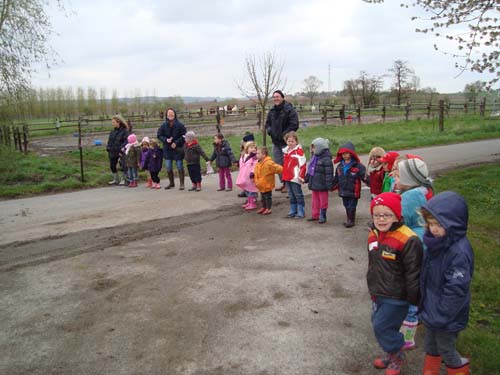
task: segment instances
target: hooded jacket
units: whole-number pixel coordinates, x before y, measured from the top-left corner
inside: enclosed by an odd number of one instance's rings
[[[113,128],[109,135],[106,148],[108,152],[110,157],[118,157],[122,149],[126,146],[127,142],[127,138],[129,134],[128,129],[124,125],[120,124],[119,128]]]
[[[337,153],[334,163],[340,163],[336,166],[334,181],[334,189],[338,189],[340,197],[342,197],[359,199],[361,192],[361,181],[365,182],[369,187],[369,178],[366,174],[366,168],[361,162],[355,150],[354,146],[350,141],[341,146]],[[344,164],[342,154],[347,152],[351,154],[351,162],[344,169]]]
[[[286,143],[283,138],[288,132],[297,130],[299,126],[298,115],[292,104],[284,100],[279,106],[273,106],[267,115],[266,124],[265,124],[267,133],[271,138],[273,144],[282,147],[286,146]]]
[[[150,148],[149,152],[146,157],[144,161],[144,168],[150,171],[150,172],[157,173],[162,169],[162,159],[163,155],[162,153],[162,149],[157,146],[153,146],[155,147]]]
[[[240,158],[239,163],[239,171],[236,183],[236,185],[244,191],[251,192],[258,192],[258,190],[253,179],[250,177],[254,174],[254,170],[257,163],[256,157],[254,153],[250,154],[245,154],[243,153]]]
[[[333,168],[332,157],[329,149],[328,148],[328,141],[322,138],[317,138],[312,141],[312,145],[314,145],[314,154],[311,159],[305,178],[305,182],[308,183],[309,190],[316,191],[327,191],[332,189],[333,185]],[[311,164],[315,164],[314,169],[314,174],[311,175]]]
[[[280,174],[283,169],[280,165],[275,163],[270,156],[266,156],[264,159],[256,164],[254,170],[254,178],[255,184],[259,192],[263,193],[268,192],[273,190],[275,186],[275,174]]]
[[[415,233],[405,225],[401,223],[394,223],[388,232],[381,232],[373,227],[368,237],[368,263],[367,282],[369,291],[372,296],[378,296],[407,301],[413,305],[418,305],[420,294],[419,279],[423,253],[422,243]]]
[[[231,145],[224,139],[218,144],[214,143],[214,150],[209,160],[212,161],[216,160],[216,166],[219,168],[226,168],[231,166],[232,164],[237,162],[230,146]]]
[[[200,157],[203,157],[205,161],[209,161],[209,158],[206,154],[197,140],[193,140],[192,142],[186,142],[184,147],[185,151],[185,156],[186,164],[189,165],[199,165],[200,163]]]
[[[283,148],[284,159],[283,163],[283,167],[282,180],[287,181],[294,182],[299,184],[304,181],[305,176],[306,172],[306,158],[302,149],[301,145],[297,145],[292,149],[290,151],[288,147]]]
[[[157,138],[163,142],[163,155],[164,159],[171,160],[184,160],[184,153],[183,146],[185,142],[184,136],[186,133],[186,129],[184,125],[177,119],[177,115],[174,110],[175,117],[171,124],[168,119],[159,127],[157,134]],[[171,143],[167,142],[168,138],[173,138]],[[171,148],[173,143],[175,143],[176,147],[175,149]]]
[[[457,332],[465,328],[469,319],[470,297],[470,285],[473,274],[474,258],[472,247],[466,236],[468,217],[468,210],[467,205],[463,198],[456,193],[448,191],[437,195],[423,206],[439,223],[446,231],[446,236],[436,239],[428,231],[423,235],[427,248],[422,269],[421,282],[422,297],[421,302],[421,318],[426,327],[436,330],[448,332]]]

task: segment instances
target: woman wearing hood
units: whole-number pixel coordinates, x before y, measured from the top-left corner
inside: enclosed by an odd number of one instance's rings
[[[179,189],[184,191],[184,170],[183,166],[184,154],[184,147],[186,130],[185,127],[177,118],[176,111],[172,108],[168,108],[166,112],[166,121],[159,127],[157,134],[158,139],[163,142],[163,156],[165,160],[165,164],[169,180],[169,184],[164,189],[170,189],[175,187],[174,181],[173,166],[174,160],[179,174],[180,185]]]

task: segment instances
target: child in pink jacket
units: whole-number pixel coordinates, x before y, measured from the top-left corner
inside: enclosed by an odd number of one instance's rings
[[[257,208],[256,201],[258,190],[253,179],[249,176],[253,175],[254,169],[257,162],[256,153],[257,149],[254,141],[245,142],[242,154],[239,161],[239,173],[237,178],[236,185],[244,191],[247,197],[247,202],[241,207],[247,210],[252,210]]]

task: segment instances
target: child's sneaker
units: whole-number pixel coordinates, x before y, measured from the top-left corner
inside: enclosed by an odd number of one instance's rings
[[[406,356],[404,352],[400,352],[396,354],[389,354],[390,361],[385,371],[385,375],[400,375],[401,373],[401,369],[404,363]]]
[[[390,360],[389,355],[388,353],[385,353],[381,356],[376,358],[373,363],[374,367],[378,369],[386,369],[389,364]]]

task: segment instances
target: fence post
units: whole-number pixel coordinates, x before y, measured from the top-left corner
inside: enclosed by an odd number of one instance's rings
[[[28,150],[28,127],[25,123],[25,125],[23,125],[23,138],[24,150],[24,154],[27,154]]]
[[[410,102],[407,102],[405,108],[405,120],[408,121],[409,121],[410,112],[411,106]]]
[[[23,152],[22,145],[21,133],[19,127],[16,127],[15,129],[17,140],[16,148],[19,148],[19,151],[22,152]]]
[[[427,106],[427,119],[430,119],[432,106],[432,103],[429,103]]]
[[[463,105],[464,109],[464,114],[467,115],[468,111],[468,106],[467,102],[468,101],[464,102],[464,107]]]
[[[346,106],[347,105],[343,104],[339,112],[340,120],[341,118],[342,125],[345,125],[345,112]]]
[[[80,115],[78,122],[78,145],[80,157],[81,180],[82,183],[85,182],[84,179],[83,158],[82,140],[82,136],[81,125],[82,119]]]
[[[321,110],[322,114],[322,119],[325,125],[327,124],[327,120],[328,110],[329,109],[325,108]]]
[[[358,105],[357,110],[357,121],[359,125],[361,122],[361,105]]]
[[[484,118],[485,114],[486,101],[486,97],[484,97],[481,99],[480,106],[480,117],[483,118]]]
[[[444,131],[444,100],[439,100],[439,130],[440,132]]]
[[[384,104],[382,108],[382,122],[385,123],[386,115],[386,105]]]

